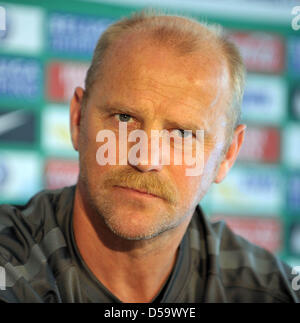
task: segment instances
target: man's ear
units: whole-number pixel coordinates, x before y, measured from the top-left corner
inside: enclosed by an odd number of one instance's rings
[[[232,141],[224,158],[220,165],[216,176],[214,180],[215,183],[220,183],[225,177],[231,168],[233,166],[243,142],[246,126],[245,124],[241,124],[235,129]]]
[[[80,126],[82,107],[83,98],[84,94],[84,90],[80,87],[76,87],[70,104],[70,122],[71,138],[73,146],[76,151],[78,150],[78,144],[79,138]]]

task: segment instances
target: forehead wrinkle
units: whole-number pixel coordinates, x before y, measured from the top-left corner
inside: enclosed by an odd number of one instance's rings
[[[137,92],[132,101],[134,105],[141,107],[140,92],[148,93],[142,99],[151,101],[152,113],[156,114],[156,108],[161,107],[163,112],[170,113],[170,108],[184,104],[187,109],[172,109],[172,111],[181,112],[194,111],[199,114],[202,120],[207,118],[212,130],[216,126],[216,122],[212,122],[215,117],[224,111],[221,106],[212,110],[210,107],[214,107],[219,103],[223,93],[219,77],[224,63],[219,51],[213,57],[206,51],[202,53],[198,52],[186,59],[183,60],[178,57],[175,65],[164,61],[169,57],[172,60],[177,57],[168,49],[161,49],[156,46],[151,46],[145,42],[141,42],[136,46],[131,46],[127,43],[124,43],[125,55],[123,49],[122,54],[114,48],[109,55],[112,59],[107,61],[105,68],[108,75],[113,76],[112,80],[122,76],[124,81],[122,85],[122,89],[119,88],[120,84],[116,83],[110,85],[116,90],[117,96],[126,98],[126,103],[131,96],[126,94],[129,85],[133,92]],[[154,53],[161,54],[156,56],[158,65],[153,63],[153,55]],[[168,74],[170,73],[175,77],[168,83]],[[159,78],[152,77],[152,70],[155,76],[160,75]],[[136,51],[138,46],[142,51]],[[163,100],[157,100],[157,98],[163,98]],[[168,99],[172,103],[172,107],[169,103]],[[122,92],[120,96],[117,94]]]
[[[219,100],[221,92],[219,84],[220,82],[218,77],[217,82],[217,88],[214,83],[212,88],[209,83],[216,81],[211,79],[212,75],[220,74],[220,63],[220,56],[214,63],[212,69],[207,66],[212,64],[204,64],[207,60],[210,62],[212,58],[203,53],[199,55],[199,53],[189,56],[193,62],[193,68],[189,67],[180,68],[182,73],[184,72],[182,79],[178,81],[178,85],[166,83],[168,75],[162,74],[162,78],[166,77],[166,81],[153,79],[151,76],[147,75],[149,70],[144,63],[140,64],[142,61],[138,57],[134,56],[133,61],[129,58],[133,56],[132,49],[129,51],[128,44],[124,44],[128,52],[128,56],[127,61],[129,62],[124,69],[117,70],[127,78],[128,76],[132,79],[129,80],[139,85],[134,89],[138,91],[143,90],[152,91],[153,93],[162,97],[168,100],[168,94],[166,94],[167,90],[176,90],[179,96],[181,94],[187,97],[187,91],[189,96],[196,101],[197,106],[202,105],[202,108],[210,108],[216,105]],[[204,75],[208,73],[208,77],[199,79],[200,70],[202,70]],[[190,93],[195,91],[195,86],[199,87],[199,93]],[[168,50],[163,50],[169,55],[174,56],[174,54]],[[139,84],[140,77],[146,85]],[[210,88],[210,92],[217,92],[215,93],[208,93],[206,89]],[[183,60],[181,66],[186,64],[186,60]],[[139,76],[132,78],[132,73]],[[145,46],[146,54],[149,46]],[[184,87],[179,85],[184,82]],[[195,69],[199,72],[194,73]],[[152,89],[148,88],[149,84]],[[166,88],[166,92],[162,90]],[[122,60],[124,63],[124,56]],[[203,102],[204,98],[206,102]],[[142,45],[138,43],[137,45]]]
[[[179,89],[184,90],[184,88],[182,86],[173,84],[168,84],[159,79],[159,81],[152,77],[151,76],[143,75],[143,77],[146,81],[145,83],[148,87],[149,85],[157,88],[161,86],[166,88],[175,89]]]
[[[193,129],[185,129],[188,130],[192,130],[196,128],[197,130],[204,129],[209,132],[207,116],[205,118],[205,112],[208,110],[202,106],[198,98],[195,99],[196,95],[190,95],[190,102],[186,102],[186,96],[181,99],[179,97],[176,103],[172,102],[172,107],[167,101],[170,99],[175,100],[172,96],[163,94],[164,92],[160,90],[155,90],[159,87],[158,84],[162,84],[167,87],[175,88],[181,90],[182,94],[185,94],[186,91],[181,87],[174,86],[166,84],[156,81],[152,78],[148,77],[154,87],[150,88],[146,85],[139,84],[138,82],[133,82],[140,79],[136,78],[131,80],[136,86],[130,87],[133,91],[139,92],[143,92],[142,101],[147,101],[150,103],[147,107],[138,100],[132,104],[131,110],[138,113],[143,117],[147,116],[152,119],[157,115],[157,108],[159,108],[167,115],[164,119],[167,123],[188,124],[188,119],[185,123],[182,119],[182,114],[188,115],[189,119],[197,120],[201,127],[193,127]],[[157,106],[153,97],[153,94],[157,95],[166,99],[162,102],[160,102]],[[173,119],[169,118],[171,110],[177,116]],[[119,103],[118,105],[121,107],[131,107],[127,104],[123,104]],[[201,113],[203,116],[201,120],[196,117],[201,115]],[[197,116],[191,114],[195,112]],[[132,83],[128,82],[127,84]]]
[[[157,115],[156,110],[157,108],[163,112],[164,120],[168,123],[187,124],[192,122],[189,122],[190,119],[196,120],[195,115],[190,115],[193,113],[200,117],[202,111],[199,107],[199,101],[195,101],[196,106],[191,103],[183,102],[179,100],[175,103],[173,102],[171,108],[169,103],[162,102],[156,107],[151,95],[143,98],[143,99],[151,102],[153,106],[153,115]],[[204,125],[205,129],[208,129],[207,122],[206,118],[202,118],[201,122],[200,120],[201,125]],[[183,120],[183,114],[187,116],[187,121]],[[170,113],[174,114],[174,118],[170,119]],[[197,127],[198,130],[202,129],[202,127],[200,128]],[[168,99],[170,97],[165,97]],[[190,129],[185,129],[188,130]]]
[[[192,93],[187,94],[187,90],[181,87],[182,86],[177,86],[168,84],[158,81],[155,80],[150,77],[148,77],[148,78],[152,84],[152,88],[149,89],[147,85],[143,86],[144,85],[138,85],[138,87],[134,87],[133,89],[137,91],[149,92],[150,94],[153,93],[164,98],[165,99],[170,99],[174,100],[174,98],[173,93],[169,95],[163,93],[165,92],[158,88],[162,85],[164,87],[169,88],[176,89],[178,94],[177,96],[183,95],[185,97],[183,98],[178,97],[178,103],[176,103],[176,106],[180,104],[185,106],[192,110],[196,110],[196,112],[201,112],[198,107],[204,108],[198,98],[197,95],[192,95]],[[187,99],[188,96],[191,102],[192,103],[182,102]],[[153,99],[151,95],[148,99],[148,100],[153,101]]]

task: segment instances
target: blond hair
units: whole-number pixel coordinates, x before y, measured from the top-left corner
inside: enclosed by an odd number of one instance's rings
[[[90,90],[101,72],[101,65],[108,50],[112,44],[126,33],[131,32],[147,32],[147,36],[150,35],[151,40],[161,45],[167,46],[176,50],[179,55],[188,55],[203,49],[203,46],[210,46],[212,43],[218,47],[227,61],[227,65],[229,70],[232,92],[230,105],[230,109],[227,109],[227,115],[229,123],[229,137],[231,137],[235,128],[240,122],[242,97],[244,89],[245,70],[243,62],[237,47],[229,41],[221,26],[217,25],[209,25],[205,23],[201,23],[193,19],[179,16],[167,15],[151,11],[135,13],[133,16],[124,18],[109,26],[99,39],[94,52],[91,64],[87,72],[85,83],[85,101],[87,98]]]

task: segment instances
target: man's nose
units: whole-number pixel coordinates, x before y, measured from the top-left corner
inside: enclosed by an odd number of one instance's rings
[[[138,144],[140,149],[130,152],[131,148],[129,151],[128,158],[128,164],[135,168],[140,172],[157,171],[161,171],[163,167],[161,150],[161,146],[160,139],[158,135],[154,135],[149,131],[144,133],[145,135],[141,138]],[[138,154],[135,153],[138,151]]]

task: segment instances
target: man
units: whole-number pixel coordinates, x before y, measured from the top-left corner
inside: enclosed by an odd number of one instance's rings
[[[142,13],[115,23],[104,33],[98,43],[86,79],[85,90],[76,87],[70,106],[71,135],[74,148],[79,152],[80,172],[77,186],[56,191],[42,191],[24,206],[5,205],[1,207],[0,234],[0,264],[6,271],[6,289],[0,292],[0,300],[8,302],[298,302],[300,294],[292,289],[293,274],[290,268],[266,251],[233,234],[223,223],[210,224],[202,213],[199,203],[212,184],[221,182],[235,162],[244,137],[245,125],[239,123],[240,106],[243,92],[244,68],[237,50],[215,29],[185,18]],[[178,138],[189,142],[192,155],[202,160],[200,171],[187,175],[193,164],[185,162],[175,164],[175,158],[182,156],[182,145],[178,145]],[[170,163],[165,163],[161,140],[155,147],[153,137],[154,130],[159,132],[158,139],[169,137]],[[142,131],[137,152],[132,139],[138,131]],[[199,146],[201,130],[205,144]],[[128,137],[128,141],[122,137],[122,130]],[[202,146],[202,155],[196,152]]]

